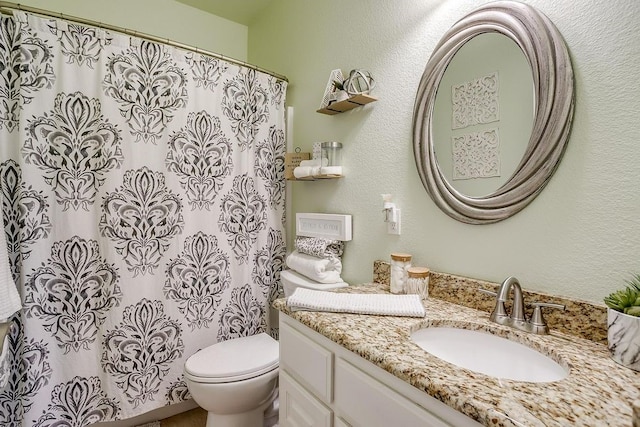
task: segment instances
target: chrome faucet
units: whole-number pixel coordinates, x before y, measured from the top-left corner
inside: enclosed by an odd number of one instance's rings
[[[490,316],[490,320],[499,324],[509,326],[521,330],[537,334],[547,334],[549,330],[543,317],[541,307],[550,307],[564,310],[566,306],[558,304],[537,302],[533,303],[534,311],[531,321],[527,321],[524,310],[524,299],[521,286],[518,280],[515,277],[511,276],[504,280],[496,292],[483,289],[478,290],[496,297],[496,304]],[[508,300],[511,289],[513,289],[513,293],[511,314],[508,314],[505,305]]]

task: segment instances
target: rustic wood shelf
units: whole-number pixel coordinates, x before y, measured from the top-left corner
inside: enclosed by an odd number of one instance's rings
[[[369,103],[377,101],[377,98],[368,95],[360,94],[345,100],[333,103],[324,108],[317,110],[317,112],[322,114],[333,115],[341,113],[355,108],[360,107]]]
[[[337,179],[345,177],[343,176],[345,175],[326,174],[324,175],[317,175],[308,177],[300,178],[287,179],[287,180],[292,181],[312,181],[326,179]]]

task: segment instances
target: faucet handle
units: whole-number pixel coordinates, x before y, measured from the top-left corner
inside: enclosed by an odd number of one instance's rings
[[[497,297],[497,292],[481,288],[478,288],[478,290],[479,292],[487,294],[491,296]]]
[[[543,315],[542,311],[542,307],[546,307],[564,310],[567,309],[565,305],[558,304],[552,303],[534,302],[530,304],[534,306],[534,311],[530,322],[533,328],[532,332],[540,334],[546,334],[549,330]]]
[[[496,304],[493,310],[490,315],[490,320],[494,321],[498,321],[498,319],[502,319],[508,317],[505,306],[504,301],[498,299],[498,293],[493,291],[481,288],[478,288],[478,291],[487,294],[491,296],[496,297]]]

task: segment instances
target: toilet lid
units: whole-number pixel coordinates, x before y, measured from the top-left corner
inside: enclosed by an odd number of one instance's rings
[[[203,349],[188,358],[185,364],[185,375],[195,381],[201,382],[216,383],[239,381],[261,375],[278,367],[279,357],[279,347],[278,342],[264,332],[253,336],[239,338],[217,343]]]

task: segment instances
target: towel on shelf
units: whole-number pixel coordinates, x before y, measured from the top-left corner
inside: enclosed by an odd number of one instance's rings
[[[316,176],[320,174],[320,167],[318,166],[299,166],[295,168],[294,169],[293,173],[295,178],[303,178]]]
[[[344,251],[344,242],[336,240],[312,237],[297,236],[295,242],[295,247],[298,252],[320,258],[340,258]]]
[[[13,279],[9,262],[8,252],[5,232],[3,226],[0,229],[0,319],[7,319],[22,308],[20,296],[17,291],[15,283]],[[2,206],[2,195],[0,192],[0,206]],[[4,224],[0,218],[0,224],[4,226]]]
[[[323,311],[345,313],[416,317],[424,317],[426,312],[419,295],[365,294],[342,293],[312,290],[299,287],[287,300],[287,304],[292,311],[306,310],[311,311]]]
[[[314,281],[322,283],[333,283],[344,282],[340,276],[342,267],[341,259],[333,258],[319,258],[298,252],[296,249],[286,258],[286,263],[288,267]]]

